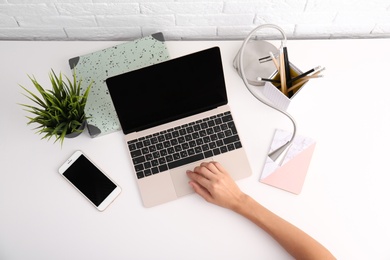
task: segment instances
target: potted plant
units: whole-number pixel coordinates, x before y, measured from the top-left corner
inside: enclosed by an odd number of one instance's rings
[[[34,129],[39,129],[36,133],[45,135],[41,139],[49,139],[53,137],[55,138],[55,142],[60,141],[62,147],[62,145],[65,137],[74,137],[80,134],[84,130],[86,117],[84,110],[92,82],[82,94],[81,87],[81,80],[77,82],[75,70],[73,73],[73,78],[72,82],[68,77],[65,76],[66,80],[63,80],[61,72],[58,77],[52,69],[49,75],[52,89],[46,90],[40,85],[34,77],[28,76],[40,95],[41,96],[36,95],[31,91],[22,86],[21,86],[28,94],[23,94],[37,105],[19,104],[26,108],[25,110],[36,116],[26,116],[29,120],[28,124],[36,123],[40,125]]]

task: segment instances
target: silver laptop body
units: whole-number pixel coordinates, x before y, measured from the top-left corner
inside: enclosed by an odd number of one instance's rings
[[[142,200],[145,207],[152,207],[178,198],[194,192],[189,185],[186,170],[191,170],[203,161],[218,161],[226,168],[235,180],[247,177],[251,174],[249,163],[238,134],[228,103],[220,51],[218,47],[208,49],[109,78],[106,82],[123,131]]]

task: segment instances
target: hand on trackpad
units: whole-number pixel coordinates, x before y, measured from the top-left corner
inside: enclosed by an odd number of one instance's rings
[[[202,161],[196,161],[198,162],[191,163],[181,167],[176,168],[172,170],[170,170],[171,177],[174,185],[177,196],[180,197],[189,194],[194,193],[194,191],[190,185],[189,184],[190,179],[187,176],[186,172],[187,170],[191,170],[192,171],[195,167],[200,165]],[[212,161],[212,157],[207,159],[209,160],[207,161]]]

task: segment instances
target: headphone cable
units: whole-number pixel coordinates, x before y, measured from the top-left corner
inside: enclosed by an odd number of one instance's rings
[[[292,144],[295,138],[297,130],[297,126],[295,121],[293,117],[288,113],[276,107],[269,102],[257,96],[250,87],[245,75],[243,63],[243,56],[245,48],[248,42],[254,33],[261,29],[266,28],[271,28],[276,29],[282,33],[283,37],[282,43],[280,48],[283,48],[286,44],[287,39],[285,34],[283,30],[279,27],[275,25],[271,24],[263,24],[253,29],[245,39],[240,49],[239,60],[239,64],[238,68],[245,85],[249,92],[258,100],[267,106],[272,108],[281,113],[291,120],[292,125],[293,129],[292,135],[289,141],[272,152],[267,155],[275,162],[279,159],[279,165],[282,165],[284,158]]]

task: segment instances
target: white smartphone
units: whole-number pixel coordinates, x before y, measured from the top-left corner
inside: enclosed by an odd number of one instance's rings
[[[59,169],[59,173],[100,211],[105,210],[121,192],[121,188],[115,183],[87,157],[80,151],[76,151]]]

